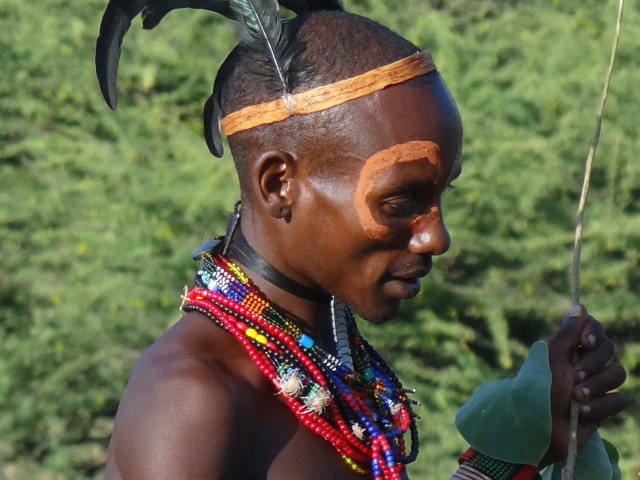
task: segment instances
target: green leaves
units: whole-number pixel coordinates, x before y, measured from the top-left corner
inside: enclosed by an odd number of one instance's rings
[[[574,474],[574,480],[621,480],[621,473],[618,465],[619,455],[615,447],[609,442],[601,438],[597,431],[589,442],[579,451],[576,460]],[[543,480],[561,480],[564,461],[547,467],[542,473]]]
[[[544,342],[537,342],[532,346],[529,356],[515,378],[501,380],[483,385],[478,389],[469,402],[462,407],[456,418],[456,426],[467,442],[479,451],[487,456],[511,463],[538,465],[549,445],[552,424],[550,406],[551,373],[548,358],[548,345]]]
[[[548,358],[548,345],[544,342],[537,342],[532,346],[528,357],[515,378],[500,380],[482,385],[468,402],[460,410],[456,418],[456,426],[467,442],[483,454],[510,463],[537,465],[544,455],[549,445],[551,430],[550,394],[551,380]],[[579,452],[576,462],[574,474],[575,480],[620,480],[619,455],[614,445],[603,439],[597,432]],[[564,461],[545,468],[543,472],[543,480],[560,480]]]

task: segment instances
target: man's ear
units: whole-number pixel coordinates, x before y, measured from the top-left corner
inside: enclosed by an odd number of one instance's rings
[[[261,154],[254,162],[251,175],[254,184],[257,188],[255,197],[257,201],[261,203],[263,208],[275,218],[283,218],[288,216],[291,208],[298,195],[297,166],[293,157],[288,153],[278,150],[273,150]]]

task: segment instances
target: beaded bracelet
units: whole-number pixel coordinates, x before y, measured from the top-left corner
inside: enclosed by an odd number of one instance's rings
[[[483,475],[476,478],[488,478],[492,480],[532,480],[541,479],[536,466],[530,465],[509,463],[486,456],[479,452],[473,448],[469,448],[458,460],[462,470],[465,467],[470,467]],[[470,479],[475,477],[466,477]]]

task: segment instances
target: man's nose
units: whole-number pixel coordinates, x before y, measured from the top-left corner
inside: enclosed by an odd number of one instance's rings
[[[412,237],[409,244],[409,250],[413,253],[420,254],[441,255],[448,251],[451,242],[451,238],[449,233],[445,226],[440,206],[432,207],[430,211],[416,218],[411,224],[412,232]]]

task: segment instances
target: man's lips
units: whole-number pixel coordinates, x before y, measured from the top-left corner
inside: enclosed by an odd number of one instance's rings
[[[422,278],[429,274],[431,269],[429,268],[421,268],[398,274],[391,275],[392,278],[404,281],[413,281],[417,279]]]
[[[430,273],[432,266],[432,261],[430,257],[428,260],[421,261],[419,265],[415,263],[396,266],[387,270],[387,276],[397,280],[408,281],[410,282],[420,278],[424,277]]]
[[[413,264],[411,265],[404,265],[396,267],[387,271],[386,282],[388,291],[392,296],[404,299],[413,298],[418,294],[421,288],[420,279],[428,274],[431,270],[432,263],[430,258],[427,262],[421,260],[420,265]]]

